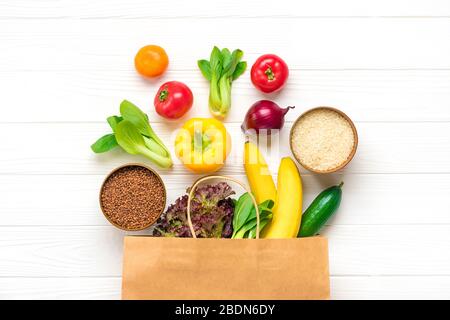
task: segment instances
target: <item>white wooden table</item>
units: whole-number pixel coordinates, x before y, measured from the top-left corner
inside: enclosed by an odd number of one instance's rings
[[[110,226],[100,213],[97,201],[99,186],[106,173],[116,166],[129,161],[142,161],[118,151],[99,156],[90,153],[89,144],[109,129],[104,118],[116,113],[121,99],[129,99],[148,112],[153,126],[171,148],[172,131],[181,123],[168,124],[156,115],[152,106],[153,96],[162,81],[176,79],[187,83],[194,92],[195,102],[191,116],[208,116],[208,86],[195,65],[198,58],[207,58],[213,45],[242,49],[250,65],[262,53],[277,53],[286,60],[291,69],[291,76],[284,91],[273,99],[281,105],[297,105],[288,115],[284,134],[286,139],[292,121],[304,110],[319,105],[337,106],[355,120],[360,136],[359,150],[353,162],[341,173],[320,177],[303,171],[306,206],[320,190],[343,179],[345,183],[343,203],[338,213],[323,233],[329,238],[332,299],[357,298],[450,298],[450,0],[307,1],[231,0],[214,3],[210,1],[30,0],[0,0],[0,6],[0,298],[120,298],[123,233]],[[221,172],[245,179],[242,166],[238,164],[242,137],[238,128],[248,107],[263,96],[251,86],[248,72],[233,84],[233,104],[226,126],[235,133],[233,160]],[[133,65],[134,54],[142,46],[151,43],[161,44],[169,54],[170,68],[163,78],[156,81],[145,81],[136,74]],[[174,201],[195,178],[177,162],[172,171],[161,171],[169,191],[169,201]],[[290,155],[286,140],[280,155]],[[276,168],[279,160],[272,158],[271,167]]]

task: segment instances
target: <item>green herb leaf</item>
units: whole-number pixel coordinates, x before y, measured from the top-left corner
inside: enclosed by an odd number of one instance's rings
[[[121,116],[111,116],[106,119],[114,133],[106,135],[97,140],[90,148],[97,153],[109,151],[118,145],[128,153],[133,155],[140,154],[148,158],[161,167],[168,168],[172,166],[172,160],[169,152],[167,148],[155,133],[151,127],[148,120],[148,116],[132,103],[124,99],[120,106],[120,110]]]
[[[144,140],[141,134],[138,129],[131,121],[127,120],[123,120],[117,125],[116,130],[116,138],[118,143],[127,153],[136,155],[140,153],[140,148],[146,148]]]
[[[239,61],[243,58],[243,50],[236,49],[231,54],[229,49],[225,48],[221,50],[215,46],[210,55],[209,65],[207,60],[199,60],[198,65],[204,77],[210,81],[209,107],[212,114],[217,117],[222,118],[226,116],[231,106],[231,88],[232,81],[236,79],[243,74],[247,66],[246,62]]]
[[[256,224],[255,227],[249,230],[247,234],[246,233],[246,237],[252,239],[256,238]],[[260,231],[259,229],[260,233],[269,222],[270,220],[267,219],[260,222]]]
[[[243,55],[243,51],[239,49],[235,49],[231,55],[231,60],[227,67],[225,69],[225,66],[222,75],[228,77],[230,77],[230,81],[232,80],[232,76],[235,70],[237,65],[240,61],[241,60]]]
[[[131,122],[144,136],[150,137],[153,133],[153,131],[148,123],[148,119],[145,113],[143,112],[136,106],[132,103],[124,99],[120,105],[120,112],[124,120]]]
[[[164,157],[168,156],[167,155],[166,149],[165,149],[159,144],[151,138],[145,137],[147,136],[142,136],[144,140],[144,142],[147,148],[158,154],[159,154]]]
[[[253,230],[255,231],[253,235],[256,235],[256,228],[257,222],[255,218],[254,220],[248,221],[236,234],[233,238],[244,238],[248,237],[249,232]],[[268,222],[271,221],[271,215],[270,218],[261,218],[260,221],[260,232],[261,232]]]
[[[222,73],[222,66],[223,58],[220,50],[215,46],[212,51],[210,57],[211,75],[212,75],[211,79],[213,79],[210,81],[214,81],[215,78],[217,82],[220,78]]]
[[[223,62],[222,61],[223,68],[222,66],[223,70],[225,70],[229,67],[232,60],[232,56],[230,50],[226,48],[225,48],[221,51]]]
[[[260,216],[263,217],[263,215],[267,213],[267,212],[271,213],[274,205],[274,201],[269,199],[259,204],[258,207],[260,212]],[[256,211],[253,206],[251,211],[247,219],[247,221],[254,219],[256,220]]]
[[[244,238],[250,236],[255,237],[256,233],[256,226],[257,222],[256,215],[256,211],[250,197],[247,192],[241,196],[236,203],[235,210],[233,218],[233,233],[232,238]],[[272,217],[272,209],[275,202],[271,200],[267,200],[258,205],[258,207],[260,214],[260,231],[264,228],[267,222],[271,221]],[[254,229],[255,231],[252,233],[249,232]],[[248,204],[247,201],[251,201]]]
[[[246,223],[247,219],[251,212],[252,208],[254,208],[254,206],[251,198],[249,194],[248,193],[244,193],[244,194],[240,196],[236,204],[233,219],[233,227],[234,233],[237,233],[242,226]]]
[[[100,138],[93,144],[91,145],[91,149],[96,153],[103,153],[109,151],[114,148],[117,147],[118,143],[117,142],[114,134],[106,134]]]
[[[211,67],[209,61],[205,60],[198,60],[198,66],[202,73],[205,78],[209,81],[211,81]]]
[[[117,125],[116,130],[116,138],[118,143],[127,153],[135,155],[140,154],[148,158],[161,167],[167,168],[172,166],[172,162],[171,158],[167,156],[165,157],[148,149],[146,145],[143,137],[138,129],[132,122],[127,120],[123,120]]]
[[[232,76],[232,80],[235,80],[241,76],[245,71],[247,67],[247,63],[246,61],[242,61],[238,63],[234,71]]]
[[[114,133],[116,128],[117,124],[123,120],[123,117],[114,115],[107,118],[107,121],[113,131]]]
[[[240,239],[244,238],[248,231],[249,230],[243,227],[236,232],[233,232],[232,238],[235,239]]]
[[[153,139],[157,143],[165,150],[167,156],[171,156],[167,148],[161,140],[155,133],[150,125],[148,121],[148,116],[143,112],[136,106],[130,102],[124,99],[120,106],[120,112],[124,120],[130,121],[139,131],[143,135]]]

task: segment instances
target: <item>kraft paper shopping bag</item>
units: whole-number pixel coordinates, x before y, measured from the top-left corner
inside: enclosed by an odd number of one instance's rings
[[[168,299],[172,300],[183,299],[329,299],[330,293],[327,239],[322,237],[287,239],[211,239],[165,238],[138,236],[127,236],[124,241],[124,253],[122,295],[123,299]]]

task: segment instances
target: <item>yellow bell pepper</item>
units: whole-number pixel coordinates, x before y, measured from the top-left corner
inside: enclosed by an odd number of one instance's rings
[[[178,132],[175,141],[175,153],[187,169],[197,173],[211,173],[220,169],[224,164],[225,160],[231,149],[231,139],[223,123],[213,118],[192,118],[186,122]]]

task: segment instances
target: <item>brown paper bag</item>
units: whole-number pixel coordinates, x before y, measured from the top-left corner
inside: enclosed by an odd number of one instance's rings
[[[327,239],[322,237],[287,239],[209,239],[163,238],[135,236],[125,237],[122,292],[122,299],[162,299],[166,300],[191,299],[329,299],[330,294]]]

